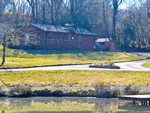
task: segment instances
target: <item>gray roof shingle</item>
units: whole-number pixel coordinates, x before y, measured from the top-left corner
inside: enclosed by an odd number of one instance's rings
[[[113,39],[111,38],[100,38],[95,41],[97,42],[99,43],[100,42],[111,42],[109,41]]]
[[[57,32],[66,33],[70,33],[68,32],[73,31],[77,34],[88,35],[96,35],[94,36],[98,35],[94,33],[86,30],[87,29],[79,28],[70,27],[56,26],[52,25],[40,24],[30,24],[45,31]]]

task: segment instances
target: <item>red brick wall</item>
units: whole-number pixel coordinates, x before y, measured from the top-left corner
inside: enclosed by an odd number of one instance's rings
[[[105,45],[100,45],[100,50],[103,50],[101,51],[106,50],[109,48],[109,51],[116,51],[117,50],[116,45],[116,43],[113,39],[109,42],[105,42]]]

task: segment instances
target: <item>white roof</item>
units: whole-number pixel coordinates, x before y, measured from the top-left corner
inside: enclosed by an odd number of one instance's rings
[[[108,42],[113,39],[111,38],[100,38],[95,41],[97,42]]]

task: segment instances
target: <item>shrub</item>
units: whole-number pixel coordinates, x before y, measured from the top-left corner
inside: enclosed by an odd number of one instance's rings
[[[111,91],[111,95],[113,98],[117,98],[119,94],[120,96],[121,92],[120,90],[115,90],[117,89]]]
[[[77,89],[79,90],[73,89],[69,89],[67,93],[68,96],[72,96],[85,97],[94,97],[95,95],[95,90],[91,89]]]
[[[63,93],[64,91],[60,89],[54,89],[54,91],[53,89],[51,93],[52,95],[53,96],[63,96]]]
[[[5,93],[1,88],[0,86],[0,97],[2,97],[6,94]]]
[[[135,95],[139,94],[139,90],[137,89],[132,89],[130,84],[129,86],[127,86],[124,90],[123,94],[126,95]]]
[[[30,87],[17,85],[15,86],[13,86],[9,91],[7,95],[11,97],[28,97],[32,96],[32,91]]]
[[[89,89],[87,93],[88,96],[91,97],[95,96],[95,90],[91,89]]]
[[[71,89],[69,89],[67,93],[68,96],[77,96],[77,90]]]
[[[77,96],[79,96],[83,97],[87,96],[88,91],[84,89],[81,89],[77,90]]]
[[[51,96],[52,95],[51,92],[53,90],[49,89],[45,88],[45,89],[34,90],[33,93],[34,96]]]
[[[114,64],[115,56],[111,57],[110,55],[108,58],[109,65],[110,64],[112,66]]]
[[[97,82],[94,87],[95,89],[95,96],[101,98],[110,98],[111,97],[111,93],[110,86],[107,86],[103,83],[105,82]]]
[[[94,85],[95,91],[97,92],[106,90],[110,90],[110,87],[105,85],[104,82],[96,82]]]

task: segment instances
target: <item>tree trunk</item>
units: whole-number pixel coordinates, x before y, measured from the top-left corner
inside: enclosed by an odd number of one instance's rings
[[[54,23],[54,18],[53,14],[54,2],[55,1],[51,0],[51,25],[55,24]]]
[[[0,22],[2,19],[4,11],[4,7],[2,1],[3,0],[0,0]]]
[[[73,24],[75,24],[75,17],[74,14],[75,16],[74,11],[74,7],[75,3],[74,5],[74,0],[70,0],[70,3],[71,7],[70,12]]]
[[[35,23],[35,8],[36,7],[32,6],[32,22]]]
[[[110,38],[108,27],[107,21],[106,20],[106,16],[105,5],[104,0],[103,1],[103,20],[105,24],[105,29],[107,33],[107,38]]]
[[[45,24],[46,23],[45,12],[44,0],[43,1],[43,24]]]
[[[6,37],[4,37],[3,42],[3,53],[2,58],[2,62],[0,66],[3,66],[5,62],[5,53],[6,41],[5,43]]]
[[[113,30],[112,37],[115,41],[116,39],[116,16],[117,15],[113,14]]]
[[[137,29],[138,41],[138,45],[140,49],[141,47],[141,40],[139,35],[139,31]]]
[[[120,4],[121,4],[123,0],[113,0],[113,31],[112,36],[115,41],[116,39],[116,16],[118,12],[118,8]]]
[[[13,5],[13,15],[15,15],[16,9],[15,3],[11,4]]]
[[[38,5],[37,0],[36,1],[36,23],[38,23]]]

